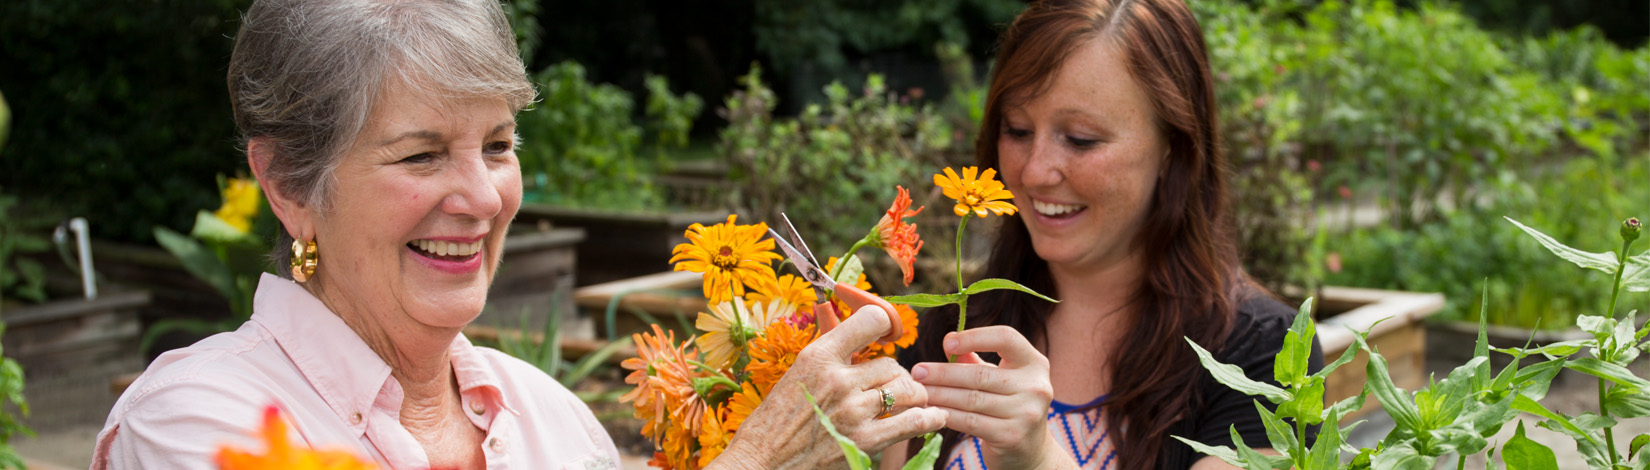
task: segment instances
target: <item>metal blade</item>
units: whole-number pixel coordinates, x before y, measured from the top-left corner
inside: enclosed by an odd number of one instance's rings
[[[768,230],[778,246],[798,269],[804,279],[818,289],[821,296],[835,288],[835,282],[813,263],[797,248],[778,234],[773,228]]]
[[[801,252],[807,256],[809,262],[817,268],[819,264],[818,260],[814,256],[794,226],[789,220],[787,215],[782,212],[781,216],[787,227],[795,243],[800,246]]]

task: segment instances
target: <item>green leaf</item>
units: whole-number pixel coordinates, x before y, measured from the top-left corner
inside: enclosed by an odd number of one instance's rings
[[[214,254],[198,241],[163,227],[156,227],[153,232],[157,242],[176,257],[185,269],[192,275],[211,286],[226,298],[234,299],[235,293],[234,277],[226,265]]]
[[[1650,444],[1650,434],[1640,434],[1631,440],[1626,457],[1631,458],[1638,454],[1640,450],[1648,444]]]
[[[928,470],[933,468],[935,463],[940,457],[942,438],[936,433],[932,432],[924,435],[924,444],[920,451],[903,465],[901,470]]]
[[[1349,347],[1334,361],[1327,365],[1317,372],[1312,375],[1316,377],[1326,378],[1335,370],[1353,360],[1362,349]],[[1356,336],[1359,333],[1353,332]]]
[[[1479,327],[1474,349],[1474,357],[1488,358],[1489,346],[1487,335],[1488,298],[1489,288],[1487,278],[1481,292],[1479,319]],[[1492,386],[1491,365],[1487,360],[1479,364],[1479,369],[1474,377],[1474,391],[1488,391]]]
[[[1519,394],[1526,396],[1533,400],[1540,400],[1544,397],[1558,373],[1561,372],[1568,360],[1561,358],[1538,363],[1523,369],[1517,370],[1513,377],[1512,382],[1517,388]]]
[[[1009,280],[996,278],[988,278],[974,282],[962,291],[962,295],[971,295],[994,290],[1011,289],[1030,294],[1046,301],[1054,303],[1058,303],[1059,301],[1043,295],[1029,288]]]
[[[1334,470],[1338,468],[1342,438],[1339,427],[1334,424],[1338,422],[1339,416],[1332,413],[1325,421],[1330,424],[1322,427],[1306,459],[1306,467],[1300,470]]]
[[[1628,258],[1627,265],[1622,275],[1621,284],[1621,289],[1631,292],[1641,292],[1650,289],[1650,249],[1638,255]]]
[[[1605,409],[1610,415],[1625,418],[1632,418],[1650,416],[1650,394],[1643,389],[1639,389],[1631,386],[1620,385],[1610,389],[1605,398]]]
[[[807,389],[803,387],[804,396],[813,409],[820,423],[837,442],[842,450],[851,470],[868,470],[872,464],[870,457],[851,440],[839,433],[830,420],[819,407],[815,399]]]
[[[615,352],[633,343],[632,338],[627,337],[607,343],[597,350],[586,355],[576,362],[570,371],[557,379],[565,386],[571,388],[588,376],[607,361]],[[554,345],[549,348],[560,351],[560,345]],[[560,362],[559,357],[555,361]],[[553,311],[552,316],[557,314]]]
[[[1526,437],[1524,425],[1521,421],[1515,430],[1515,434],[1503,448],[1502,458],[1508,470],[1557,470],[1558,466],[1555,453],[1548,447]]]
[[[195,223],[191,231],[190,236],[206,241],[224,244],[246,243],[255,239],[250,235],[231,225],[209,211],[201,210],[197,214]]]
[[[1289,418],[1308,424],[1316,424],[1323,421],[1325,385],[1324,380],[1320,378],[1312,378],[1310,385],[1297,388],[1293,390],[1291,399],[1278,405],[1278,416]]]
[[[1363,408],[1367,399],[1369,393],[1367,388],[1360,390],[1357,394],[1342,400],[1329,407],[1322,415],[1327,419],[1328,413],[1332,412],[1339,416],[1346,416]]]
[[[1289,459],[1281,456],[1272,456],[1259,453],[1245,444],[1233,424],[1228,429],[1237,454],[1243,461],[1243,468],[1251,470],[1281,470],[1290,468],[1292,463]]]
[[[1399,429],[1414,432],[1421,432],[1423,424],[1415,404],[1407,393],[1396,386],[1390,376],[1387,364],[1384,358],[1372,349],[1368,349],[1367,344],[1363,344],[1369,353],[1369,359],[1366,369],[1367,377],[1365,387],[1378,400],[1395,422]]]
[[[1178,436],[1171,436],[1174,438],[1186,444],[1194,450],[1203,454],[1216,457],[1234,466],[1246,468],[1246,461],[1241,458],[1233,449],[1223,446],[1210,446]]]
[[[1315,332],[1315,327],[1311,317],[1313,299],[1308,298],[1300,307],[1292,325],[1287,332],[1281,349],[1274,362],[1274,377],[1281,385],[1297,387],[1306,384],[1306,378]]]
[[[1254,404],[1266,430],[1272,449],[1287,457],[1301,444],[1294,434],[1295,430],[1288,424],[1271,412],[1259,401],[1255,399]]]
[[[1553,343],[1533,348],[1491,348],[1495,351],[1519,357],[1526,357],[1539,354],[1548,357],[1566,357],[1577,353],[1590,344],[1592,340],[1572,340]]]
[[[1643,390],[1650,389],[1650,381],[1635,376],[1627,368],[1595,358],[1582,358],[1568,360],[1564,367],[1579,371],[1620,384],[1627,385]]]
[[[1614,275],[1621,264],[1614,253],[1595,253],[1582,251],[1565,245],[1533,228],[1524,225],[1508,217],[1503,217],[1524,231],[1554,254],[1579,266],[1588,269],[1593,269]]]
[[[1415,449],[1409,446],[1398,446],[1377,451],[1371,459],[1371,469],[1376,470],[1431,470],[1434,466],[1435,459],[1417,454]]]
[[[899,304],[908,305],[914,307],[936,307],[946,305],[957,304],[963,299],[963,295],[959,294],[933,295],[935,294],[913,294],[911,295],[887,296],[883,298],[893,304]]]
[[[1243,370],[1236,366],[1220,363],[1213,358],[1210,353],[1199,346],[1187,337],[1186,342],[1191,345],[1198,356],[1201,363],[1217,381],[1235,390],[1250,395],[1258,395],[1266,398],[1273,403],[1282,403],[1287,401],[1293,396],[1283,389],[1273,385],[1252,380],[1244,374]]]
[[[1541,404],[1523,395],[1517,395],[1513,404],[1513,408],[1519,411],[1533,414],[1548,419],[1541,426],[1551,429],[1558,430],[1574,437],[1578,437],[1578,441],[1583,439],[1591,441],[1593,439],[1586,432],[1577,426],[1567,417],[1551,411]],[[1554,423],[1558,425],[1556,429],[1547,423]],[[1590,444],[1597,445],[1595,440]]]
[[[864,273],[864,268],[863,264],[857,255],[848,257],[841,270],[832,274],[833,279],[839,283],[856,284],[860,275]]]
[[[1585,315],[1580,315],[1577,319],[1577,326],[1581,329],[1593,335],[1597,340],[1602,341],[1609,337],[1617,325],[1617,321],[1611,318],[1601,316]]]

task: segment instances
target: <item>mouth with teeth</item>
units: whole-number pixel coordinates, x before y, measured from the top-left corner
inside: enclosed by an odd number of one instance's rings
[[[1059,204],[1033,200],[1033,209],[1040,215],[1046,217],[1060,219],[1072,217],[1086,210],[1087,205]]]
[[[424,257],[442,261],[461,262],[469,260],[477,256],[483,245],[483,240],[478,240],[472,243],[462,243],[440,240],[421,239],[410,242],[406,245],[415,253]]]

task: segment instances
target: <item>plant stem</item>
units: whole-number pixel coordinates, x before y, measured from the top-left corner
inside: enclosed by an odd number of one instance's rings
[[[1628,262],[1627,254],[1629,249],[1633,242],[1625,240],[1623,246],[1618,258],[1620,262],[1614,281],[1611,297],[1608,306],[1605,317],[1613,319],[1616,311],[1617,300],[1623,275]]]
[[[969,219],[969,215],[964,215],[960,221],[956,236],[955,250],[956,254],[955,264],[955,268],[958,290],[960,297],[958,304],[959,311],[958,322],[956,332],[961,333],[966,329],[967,305],[968,296],[964,293],[964,288],[961,267],[962,252],[963,246],[962,242],[966,226]],[[956,362],[956,355],[948,355],[949,362]]]
[[[1604,427],[1605,441],[1605,448],[1611,464],[1612,469],[1616,464],[1618,459],[1614,448],[1613,427]],[[1598,393],[1599,399],[1600,415],[1605,418],[1609,418],[1609,414],[1605,406],[1605,402],[1607,394],[1606,388],[1608,384],[1605,379],[1599,377]]]
[[[1303,470],[1307,469],[1307,464],[1309,460],[1308,452],[1306,446],[1306,424],[1298,419],[1295,422],[1297,429],[1296,449],[1292,449],[1292,457],[1296,462],[1296,467]],[[1332,425],[1327,422],[1326,425]]]
[[[848,259],[854,255],[858,251],[865,246],[870,244],[869,236],[858,241],[842,256],[838,260],[830,269],[826,274],[834,278],[839,273],[844,269]],[[853,283],[853,280],[848,281]]]

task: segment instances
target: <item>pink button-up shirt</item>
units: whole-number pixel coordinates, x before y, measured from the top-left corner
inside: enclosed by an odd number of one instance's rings
[[[342,449],[373,460],[386,469],[424,469],[430,466],[424,449],[398,421],[404,393],[385,362],[350,328],[308,291],[288,280],[265,274],[255,295],[253,317],[236,331],[214,335],[194,345],[162,355],[119,398],[97,440],[91,469],[216,469],[214,455],[225,444],[258,453],[265,451],[258,433],[264,407],[276,403],[288,416],[291,441],[315,448]],[[533,366],[492,349],[476,347],[461,335],[450,345],[450,357],[467,417],[487,434],[481,445],[488,469],[617,469],[618,450],[587,406],[563,386]]]

